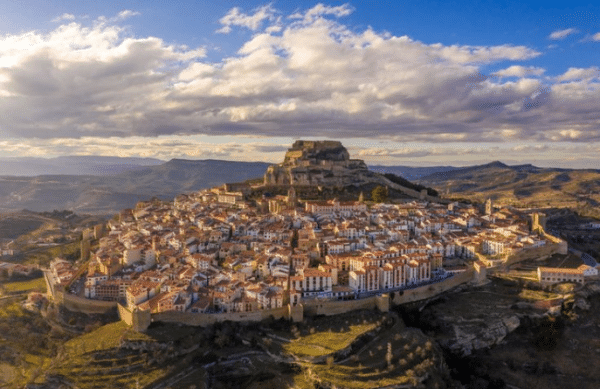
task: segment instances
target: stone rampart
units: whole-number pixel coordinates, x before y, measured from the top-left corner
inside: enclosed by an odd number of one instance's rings
[[[75,312],[79,312],[87,314],[102,314],[109,313],[117,308],[117,302],[111,301],[102,301],[83,298],[61,291],[55,290],[54,297],[55,301],[69,310]]]
[[[374,309],[377,307],[376,296],[355,300],[339,301],[322,301],[316,300],[304,302],[304,311],[305,315],[323,315],[328,316],[346,313],[354,310],[369,309]]]
[[[224,321],[250,322],[266,320],[270,318],[279,319],[291,319],[295,321],[302,320],[304,315],[324,315],[328,316],[346,313],[354,310],[367,309],[378,309],[382,311],[387,311],[391,304],[399,305],[427,299],[435,296],[461,284],[471,281],[473,277],[473,268],[440,282],[411,289],[356,300],[340,301],[322,301],[318,300],[306,301],[303,305],[292,307],[287,306],[269,310],[262,310],[251,312],[241,312],[208,314],[184,312],[164,312],[152,315],[147,311],[131,311],[126,307],[116,302],[111,302],[88,299],[72,295],[58,290],[54,290],[54,298],[57,303],[72,311],[90,314],[101,314],[108,313],[116,309],[121,319],[138,331],[145,331],[152,321],[175,322],[193,326],[205,326]]]
[[[53,277],[52,274],[49,270],[44,270],[43,273],[47,288],[47,293],[46,293],[48,297],[53,299],[55,294],[55,287],[53,282],[52,281]]]
[[[136,309],[132,312],[128,307],[118,304],[118,313],[121,320],[125,322],[129,325],[136,331],[141,332],[145,332],[150,325],[152,320],[151,314],[149,310],[142,310]]]
[[[210,314],[183,312],[174,312],[174,311],[152,314],[152,321],[171,322],[180,323],[192,326],[204,326],[211,325],[218,322],[228,321],[245,322],[251,322],[265,320],[271,317],[277,320],[282,318],[289,319],[289,310],[287,306],[283,307],[269,310],[261,310],[250,312],[243,312],[221,313]]]
[[[431,202],[446,204],[451,202],[449,200],[427,195],[425,190],[424,192],[417,191],[395,183],[388,179],[382,175],[380,175],[381,180],[390,188],[394,189],[414,198]]]
[[[133,316],[131,310],[121,304],[118,304],[118,312],[119,318],[127,324],[131,326],[133,325]]]
[[[79,297],[65,292],[62,286],[56,284],[52,273],[48,270],[44,271],[44,276],[47,287],[47,293],[48,297],[54,300],[56,304],[61,305],[71,311],[84,313],[87,314],[100,314],[109,313],[117,307],[117,303],[113,301],[105,301],[95,300]]]
[[[287,306],[269,310],[262,310],[251,312],[220,313],[214,314],[182,312],[164,312],[151,315],[151,320],[163,322],[180,323],[192,326],[206,326],[225,321],[248,322],[262,321],[270,318],[279,319],[291,319],[295,321],[302,320],[304,315],[321,315],[330,316],[363,309],[378,309],[384,312],[388,310],[392,304],[399,305],[428,299],[464,283],[470,282],[473,277],[473,268],[464,272],[457,274],[446,280],[436,283],[419,287],[361,299],[341,301],[329,301],[311,300],[305,301],[303,305],[293,307]],[[132,312],[119,304],[119,314],[122,320],[135,327],[136,321],[136,312]],[[139,330],[145,330],[138,322]]]
[[[317,300],[304,302],[304,315],[323,315],[328,316],[346,313],[354,310],[367,309],[378,309],[385,312],[392,305],[400,305],[428,299],[434,297],[459,285],[469,283],[473,278],[474,274],[474,270],[470,268],[443,281],[410,289],[391,292],[388,294],[355,300],[341,301],[319,301]]]
[[[304,318],[304,308],[302,304],[294,305],[288,304],[288,317],[294,322],[302,322]]]
[[[433,284],[420,286],[413,289],[408,289],[401,291],[392,292],[389,294],[393,296],[391,301],[394,305],[398,305],[410,303],[428,299],[436,296],[444,292],[466,283],[470,282],[473,278],[474,272],[473,268],[469,268],[468,270],[454,275],[446,280]]]
[[[533,248],[525,248],[518,252],[512,254],[507,257],[506,264],[508,265],[516,263],[527,260],[536,260],[540,261],[546,259],[554,254],[562,254],[566,255],[568,252],[568,246],[566,242],[561,240],[557,243],[547,243],[545,246]]]

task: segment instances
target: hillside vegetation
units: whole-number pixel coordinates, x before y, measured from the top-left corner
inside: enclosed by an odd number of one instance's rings
[[[470,167],[432,174],[420,180],[420,183],[434,187],[445,197],[483,202],[490,197],[496,204],[511,205],[522,207],[567,207],[579,209],[585,212],[594,213],[599,211],[592,209],[600,205],[600,172],[593,170],[576,170],[545,168],[540,168],[530,165],[507,166],[499,161],[485,165]]]

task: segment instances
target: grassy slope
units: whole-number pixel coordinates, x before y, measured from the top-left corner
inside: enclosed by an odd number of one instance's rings
[[[303,371],[294,376],[294,386],[300,388],[313,388],[318,383],[325,383],[339,387],[358,389],[399,385],[415,385],[423,379],[429,379],[430,384],[441,383],[445,380],[433,366],[438,366],[442,358],[436,346],[418,329],[406,328],[401,320],[393,314],[367,314],[363,312],[345,317],[321,318],[317,323],[329,323],[329,325],[311,325],[309,333],[295,333],[296,338],[289,343],[282,345],[285,353],[290,353],[302,359]],[[327,356],[326,363],[311,363],[309,358]],[[338,352],[349,346],[350,350],[342,355]],[[391,352],[388,356],[388,347]]]
[[[144,359],[143,354],[133,350],[119,348],[122,340],[135,340],[154,341],[150,337],[133,332],[124,322],[116,322],[101,327],[89,333],[80,336],[68,341],[59,357],[59,361],[52,370],[52,374],[57,374],[65,377],[82,389],[93,388],[121,387],[125,388],[134,387],[138,384],[142,387],[155,381],[165,375],[166,368],[157,366],[149,366]]]
[[[304,356],[317,357],[334,353],[348,346],[359,336],[373,329],[378,325],[374,323],[361,324],[353,325],[346,331],[335,332],[331,331],[317,332],[292,341],[284,346],[284,350],[289,353],[302,357]]]
[[[8,293],[24,293],[34,291],[45,293],[46,289],[46,284],[44,278],[40,277],[41,278],[30,279],[32,280],[10,282],[2,284],[4,290]]]
[[[589,203],[600,200],[600,173],[589,170],[578,170],[566,171],[554,169],[532,168],[522,168],[498,165],[486,165],[454,171],[444,174],[435,174],[424,178],[421,183],[435,187],[441,192],[452,198],[465,198],[483,203],[486,198],[490,198],[498,203],[522,206],[559,206],[582,207]],[[590,196],[589,192],[596,193]]]
[[[24,387],[25,383],[34,382],[42,376],[51,366],[56,349],[66,340],[66,335],[53,329],[38,315],[25,310],[17,303],[3,303],[0,307],[0,373],[0,388],[3,384],[10,388]]]

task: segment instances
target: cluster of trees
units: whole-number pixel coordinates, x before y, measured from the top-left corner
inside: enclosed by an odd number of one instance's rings
[[[373,202],[378,203],[382,203],[388,200],[389,194],[387,187],[380,186],[376,186],[371,193],[371,198]]]

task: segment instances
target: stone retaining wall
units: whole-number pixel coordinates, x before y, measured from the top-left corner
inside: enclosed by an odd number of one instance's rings
[[[509,255],[506,261],[507,266],[508,265],[516,263],[527,260],[543,260],[549,257],[554,254],[562,254],[566,255],[568,252],[568,244],[564,241],[558,241],[560,242],[546,244],[545,246],[534,248],[524,249],[516,253]]]
[[[289,308],[286,306],[284,307],[268,310],[261,310],[250,312],[215,313],[213,314],[184,312],[163,312],[152,315],[152,321],[171,322],[175,322],[193,326],[204,326],[211,325],[217,322],[229,321],[244,322],[248,322],[265,320],[271,317],[277,320],[282,318],[289,319]]]
[[[474,274],[473,268],[470,268],[463,272],[458,273],[443,281],[428,285],[421,286],[413,289],[410,289],[389,293],[394,296],[391,300],[394,305],[400,305],[419,301],[429,299],[458,286],[472,281]]]
[[[62,305],[69,310],[75,312],[79,312],[87,314],[102,314],[109,313],[117,308],[117,302],[111,301],[106,301],[94,300],[80,297],[61,291],[55,291],[54,297],[56,302]]]

